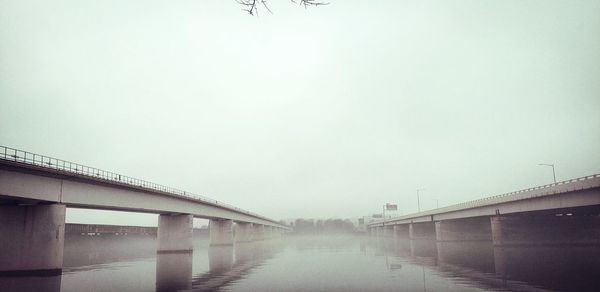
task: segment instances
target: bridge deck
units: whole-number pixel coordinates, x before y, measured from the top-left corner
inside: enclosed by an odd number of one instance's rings
[[[287,228],[276,221],[222,202],[189,192],[99,169],[63,160],[6,147],[0,145],[0,203],[12,203],[16,202],[25,203],[39,201],[62,203],[71,207],[156,213],[178,213],[191,214],[196,217],[210,219],[221,218]]]
[[[385,224],[401,224],[454,219],[473,217],[536,211],[578,207],[600,205],[600,174],[588,176],[522,190],[475,200],[445,207],[372,222],[367,226],[381,226]]]

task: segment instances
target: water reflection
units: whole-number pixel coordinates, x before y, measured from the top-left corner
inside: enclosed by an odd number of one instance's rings
[[[228,246],[212,246],[208,249],[209,259],[209,265],[210,273],[214,274],[223,273],[228,271],[232,269],[234,261],[234,248],[232,244]]]
[[[192,253],[158,253],[156,261],[156,291],[177,291],[191,288],[192,278]]]
[[[204,291],[291,291],[441,291],[600,291],[600,249],[596,247],[536,246],[494,246],[488,241],[457,241],[438,242],[426,239],[410,240],[403,238],[369,238],[354,236],[291,237],[284,241],[277,240],[245,243],[228,246],[209,247],[207,239],[196,243],[194,254],[155,254],[155,240],[140,243],[143,251],[131,251],[136,248],[123,239],[107,240],[84,239],[81,245],[69,245],[65,251],[67,266],[62,276],[0,276],[0,291],[84,291],[94,289],[104,291],[175,291],[179,290]]]
[[[524,247],[495,247],[493,251],[496,274],[503,279],[510,279],[529,282],[553,289],[564,291],[600,291],[600,247],[558,247],[554,246]]]
[[[399,238],[375,238],[371,242],[379,251],[374,254],[385,255],[387,270],[400,270],[403,261],[420,264],[423,269],[428,267],[445,277],[454,279],[460,283],[470,283],[486,290],[507,291],[563,291],[600,291],[600,248],[590,246],[586,247],[576,246],[494,246],[491,241],[458,241],[438,242],[434,240],[411,240]],[[423,272],[423,290],[427,289],[425,278],[425,269]]]
[[[472,268],[480,271],[492,273],[494,272],[494,251],[492,241],[448,241],[446,242],[436,242],[437,249],[438,261],[442,263],[458,265],[468,268]]]
[[[436,241],[428,239],[420,239],[416,240],[410,240],[410,248],[411,256],[418,257],[427,257],[436,258],[437,252]]]
[[[193,278],[192,285],[193,291],[216,291],[233,284],[249,275],[253,269],[259,266],[266,260],[274,256],[281,248],[281,243],[277,241],[260,241],[256,242],[249,242],[239,243],[229,246],[212,246],[208,248],[209,260],[209,271],[198,275]]]
[[[156,243],[155,238],[146,236],[112,236],[108,235],[98,236],[77,236],[68,236],[65,238],[64,261],[63,265],[65,268],[89,266],[120,261],[153,257],[156,253]]]
[[[61,275],[55,276],[0,276],[0,291],[12,291],[35,292],[57,292],[61,290]]]

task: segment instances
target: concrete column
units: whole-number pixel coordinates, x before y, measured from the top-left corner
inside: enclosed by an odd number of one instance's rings
[[[180,253],[191,252],[194,250],[193,241],[193,221],[194,217],[192,215],[184,214],[162,214],[158,216],[158,246],[157,253]]]
[[[269,226],[268,229],[268,238],[270,239],[274,238],[274,228],[273,226]]]
[[[236,232],[235,236],[236,242],[249,242],[253,240],[252,235],[253,237],[253,225],[252,223],[244,222],[236,222],[235,227],[236,225]]]
[[[431,240],[435,239],[435,226],[433,222],[425,222],[421,223],[410,223],[409,226],[409,236],[411,240],[422,240],[420,239],[427,240]]]
[[[233,228],[232,230],[233,225],[233,221],[225,219],[211,219],[209,223],[210,229],[210,246],[225,245],[231,245],[234,243]]]
[[[401,239],[408,239],[409,237],[409,225],[407,224],[403,224],[405,225],[394,225],[393,228],[393,233],[394,237]]]
[[[60,203],[50,205],[8,206],[0,206],[0,272],[9,273],[18,273],[36,271],[54,273],[60,273],[63,263],[65,217],[66,207]]]
[[[158,232],[157,230],[158,247],[157,252],[160,253],[178,253],[193,252],[193,216],[186,214],[179,214],[175,215],[171,214],[159,214]]]
[[[432,257],[437,255],[436,243],[435,238],[435,226],[434,222],[425,222],[421,223],[413,223],[409,224],[409,235],[411,251],[411,255],[416,256],[432,256]]]
[[[265,238],[265,226],[261,224],[255,224],[253,227],[253,239],[258,241],[266,239]]]
[[[392,237],[393,235],[393,225],[386,225],[382,227],[383,231],[383,236],[386,237]]]
[[[436,241],[492,241],[492,234],[490,222],[488,217],[476,217],[474,218],[468,218],[462,219],[441,221],[435,222]]]
[[[493,251],[491,229],[488,217],[475,217],[460,219],[440,221],[435,223],[438,260],[441,262],[459,265],[484,271],[493,271]]]

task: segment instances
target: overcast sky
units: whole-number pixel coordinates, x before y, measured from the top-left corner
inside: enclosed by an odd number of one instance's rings
[[[331,5],[305,10],[284,0],[270,0],[273,15],[248,16],[233,0],[105,0],[60,0],[50,1],[0,0],[0,144],[109,170],[202,194],[276,219],[303,217],[356,217],[380,212],[384,203],[398,203],[404,213],[417,211],[415,190],[423,187],[422,208],[427,209],[456,203],[552,182],[552,170],[537,163],[555,163],[558,180],[600,173],[600,1],[398,1],[331,0]],[[69,222],[156,224],[156,216],[68,210]]]

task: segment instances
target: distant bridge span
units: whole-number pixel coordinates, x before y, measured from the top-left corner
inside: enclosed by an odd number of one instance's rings
[[[375,221],[367,224],[368,231],[373,235],[385,237],[405,237],[411,240],[433,240],[437,242],[438,254],[448,254],[447,246],[452,242],[481,241],[492,241],[495,246],[520,245],[590,245],[600,246],[600,174],[588,176],[536,187],[422,212]]]
[[[550,210],[557,210],[569,208],[600,205],[600,174],[588,176],[522,190],[466,202],[450,206],[377,221],[368,224],[369,227],[374,227],[388,225],[427,222],[485,216],[491,216]]]
[[[211,245],[231,245],[235,241],[248,241],[265,238],[292,229],[272,219],[211,199],[173,188],[107,171],[75,163],[7,147],[0,146],[0,247],[0,272],[32,270],[53,270],[62,268],[62,258],[66,207],[140,212],[160,214],[158,232],[158,252],[188,252],[192,250],[192,217],[210,219]],[[236,239],[233,231],[235,223]]]

